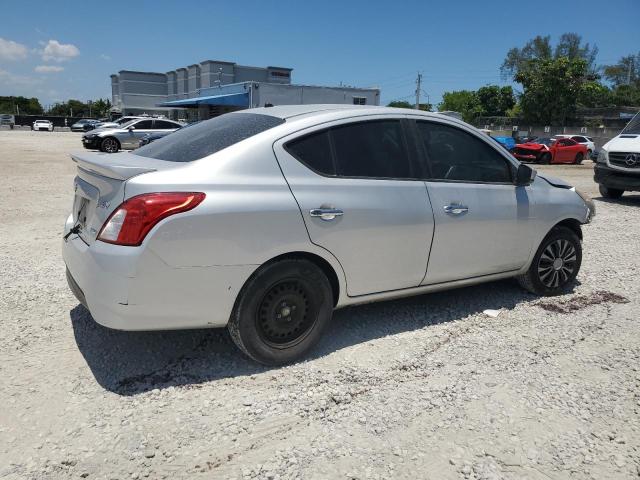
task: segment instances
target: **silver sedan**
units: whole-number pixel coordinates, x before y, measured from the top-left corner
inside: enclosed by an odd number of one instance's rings
[[[82,143],[85,148],[100,150],[106,153],[115,153],[122,149],[125,150],[131,150],[139,147],[141,139],[145,136],[150,134],[165,133],[170,133],[182,127],[183,124],[167,119],[149,118],[136,118],[116,128],[101,127],[84,134],[82,138]]]
[[[571,288],[582,264],[581,226],[592,221],[594,204],[564,181],[536,173],[472,126],[445,115],[399,109],[326,105],[266,107],[227,114],[181,130],[128,154],[77,153],[72,156],[77,165],[74,206],[66,222],[63,249],[70,288],[101,325],[121,330],[143,330],[227,327],[238,347],[254,360],[267,364],[282,364],[301,358],[318,340],[329,323],[334,309],[350,305],[413,295],[512,277],[528,290],[539,295],[556,295]]]

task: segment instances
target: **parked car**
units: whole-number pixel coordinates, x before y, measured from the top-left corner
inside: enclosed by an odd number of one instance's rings
[[[638,112],[622,131],[619,135],[610,140],[600,149],[594,169],[594,181],[599,184],[599,191],[604,198],[619,199],[627,191],[640,191],[640,114]]]
[[[536,140],[523,144],[517,144],[514,149],[513,153],[516,158],[522,161],[539,163],[543,164],[556,163],[580,164],[587,155],[587,148],[571,139],[565,138],[560,139],[548,138],[537,138]]]
[[[95,128],[119,128],[125,124],[133,120],[143,118],[139,116],[124,116],[119,118],[112,121],[103,121],[97,124]]]
[[[586,158],[591,159],[592,155],[595,150],[595,144],[592,138],[584,135],[570,134],[560,134],[558,135],[554,135],[554,138],[558,139],[563,138],[569,138],[580,144],[584,145],[587,149]]]
[[[10,114],[0,114],[0,125],[6,125],[10,127],[10,129],[13,129],[15,125],[15,116]]]
[[[121,149],[127,150],[131,150],[139,147],[140,140],[147,134],[160,133],[169,133],[174,131],[183,125],[168,119],[141,118],[132,120],[118,128],[100,128],[84,134],[82,138],[83,146],[88,149],[98,149],[104,152],[110,153],[114,153]]]
[[[52,122],[48,120],[38,120],[34,121],[32,126],[32,130],[37,131],[41,131],[43,130],[51,132],[53,131],[54,127]]]
[[[74,123],[71,127],[71,131],[79,132],[88,131],[95,129],[97,125],[101,123],[97,120],[93,119],[81,119]]]
[[[589,223],[595,211],[591,200],[561,180],[546,176],[521,163],[488,137],[464,122],[440,114],[382,107],[348,108],[326,105],[299,105],[252,109],[226,114],[178,131],[137,150],[108,156],[86,152],[73,155],[77,170],[74,205],[64,227],[63,253],[70,288],[99,324],[121,330],[154,330],[227,326],[236,345],[250,357],[265,364],[283,364],[300,358],[317,342],[330,321],[334,308],[412,295],[515,276],[525,289],[543,295],[557,295],[573,285],[581,264],[581,225]]]

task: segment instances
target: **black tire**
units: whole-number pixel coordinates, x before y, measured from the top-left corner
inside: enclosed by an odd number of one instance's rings
[[[549,164],[551,161],[551,155],[548,153],[543,153],[539,158],[538,163],[543,164]]]
[[[605,198],[610,199],[619,199],[623,196],[624,190],[612,188],[607,187],[603,185],[599,185],[599,191],[601,195]]]
[[[119,142],[116,138],[112,137],[106,137],[101,141],[100,146],[100,151],[107,153],[117,153],[121,147]]]
[[[566,227],[554,227],[541,243],[535,255],[527,272],[517,278],[520,285],[531,293],[544,296],[552,296],[564,293],[572,286],[580,269],[582,258],[581,241],[574,231]]]
[[[576,155],[574,162],[576,164],[581,164],[584,158],[584,156],[582,152],[578,152]]]
[[[238,297],[228,325],[228,329],[236,345],[248,356],[257,362],[267,365],[282,365],[301,359],[317,342],[332,318],[333,298],[331,286],[326,276],[320,268],[311,262],[303,259],[287,259],[265,265],[245,284]]]

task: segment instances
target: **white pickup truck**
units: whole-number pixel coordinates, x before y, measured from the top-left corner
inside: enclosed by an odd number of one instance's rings
[[[594,181],[599,184],[599,189],[602,196],[606,198],[617,199],[621,197],[625,191],[640,191],[640,111],[631,120],[619,135],[610,140],[600,149],[594,169]]]

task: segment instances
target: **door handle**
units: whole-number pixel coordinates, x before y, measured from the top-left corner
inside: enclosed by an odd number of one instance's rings
[[[468,212],[468,210],[469,210],[467,206],[461,205],[452,204],[450,205],[444,206],[444,210],[446,214],[453,215],[460,215]]]
[[[310,216],[314,217],[318,217],[325,221],[330,221],[335,219],[335,218],[344,214],[343,210],[332,208],[316,208],[309,211]]]

